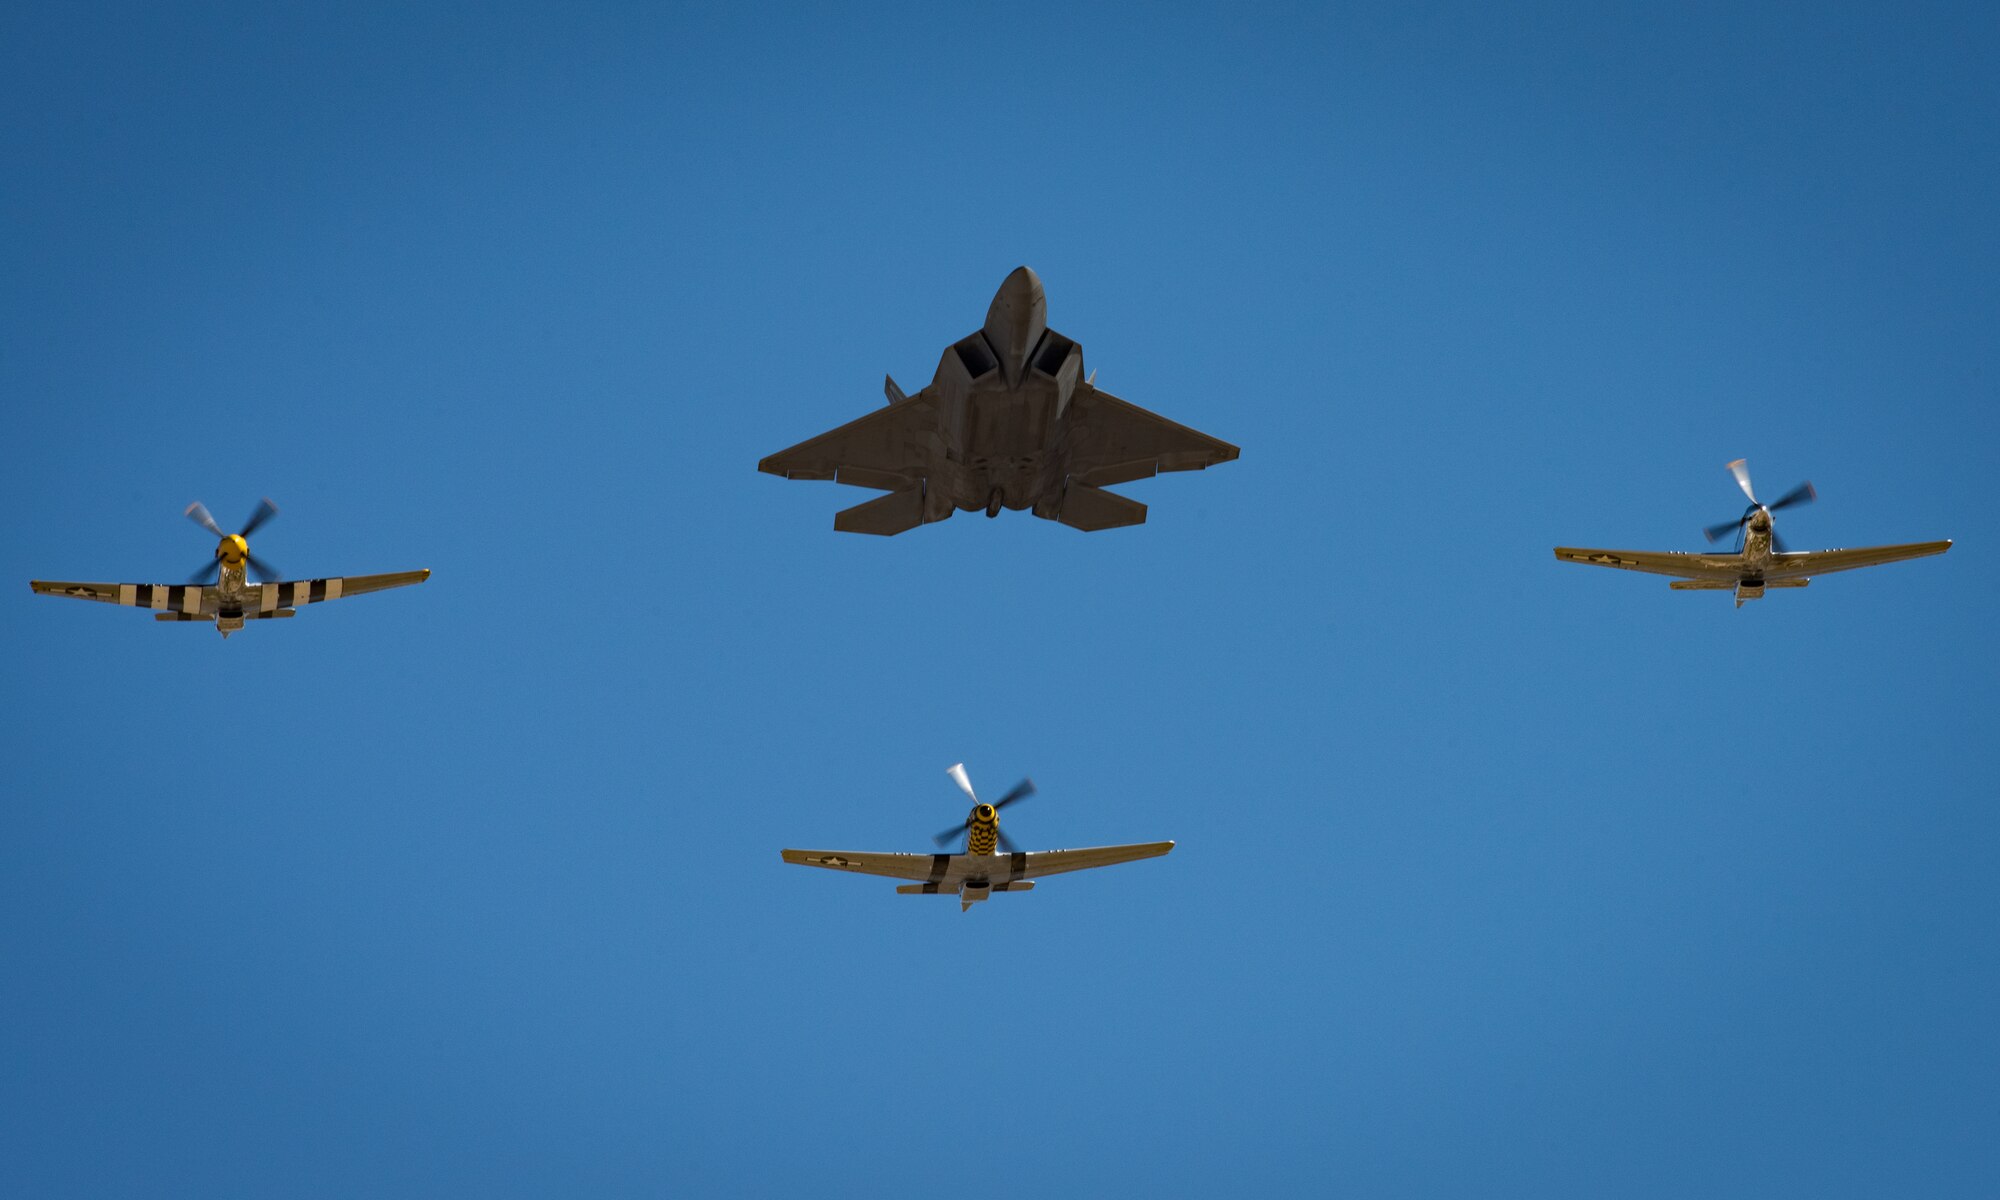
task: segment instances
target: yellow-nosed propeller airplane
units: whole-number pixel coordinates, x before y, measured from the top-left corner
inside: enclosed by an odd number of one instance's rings
[[[999,827],[999,809],[1034,795],[1034,784],[1025,778],[996,803],[980,803],[962,764],[955,764],[947,772],[974,803],[965,821],[941,832],[932,840],[941,847],[964,835],[965,852],[929,854],[849,852],[785,849],[780,854],[785,863],[921,881],[896,887],[899,894],[940,894],[960,896],[962,913],[996,892],[1032,890],[1036,877],[1111,865],[1164,855],[1174,848],[1173,841],[1023,853]]]
[[[224,533],[201,502],[192,503],[184,512],[187,517],[220,539],[212,560],[184,585],[31,581],[33,592],[155,610],[156,621],[212,621],[225,639],[250,619],[291,618],[299,606],[424,582],[430,570],[281,582],[275,569],[249,551],[248,536],[278,513],[276,507],[267,497],[237,534]],[[254,570],[259,582],[249,582],[246,575]]]
[[[1774,531],[1773,512],[1816,499],[1816,490],[1808,480],[1766,506],[1755,497],[1745,459],[1726,464],[1750,504],[1739,518],[1704,529],[1704,536],[1712,543],[1733,531],[1741,533],[1739,545],[1734,553],[1655,552],[1556,547],[1557,560],[1672,576],[1670,587],[1677,590],[1734,590],[1737,609],[1749,600],[1762,598],[1767,588],[1804,588],[1816,575],[1945,553],[1953,543],[1949,540],[1861,548],[1791,552]]]

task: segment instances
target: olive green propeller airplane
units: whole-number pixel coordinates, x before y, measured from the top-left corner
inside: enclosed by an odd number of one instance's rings
[[[33,580],[30,587],[38,594],[75,598],[153,610],[157,621],[212,622],[225,639],[248,620],[292,617],[299,606],[425,582],[430,570],[371,575],[282,581],[273,567],[250,552],[248,537],[279,512],[266,498],[236,534],[224,533],[201,502],[192,503],[183,514],[219,539],[213,558],[184,584],[89,583]],[[254,583],[247,578],[251,571],[259,578]]]
[[[897,887],[897,893],[958,895],[962,912],[996,892],[1031,890],[1037,877],[1106,866],[1165,855],[1175,847],[1172,841],[1075,849],[1022,852],[999,827],[999,810],[1034,795],[1033,782],[1024,779],[999,800],[990,804],[979,801],[962,764],[953,765],[947,772],[974,803],[965,820],[939,833],[933,840],[941,848],[963,836],[963,852],[930,854],[851,852],[785,849],[780,854],[786,863],[918,881]]]
[[[1815,500],[1817,492],[1808,480],[1767,505],[1757,501],[1745,460],[1739,459],[1726,465],[1750,503],[1741,517],[1706,528],[1703,535],[1712,543],[1734,531],[1739,538],[1736,550],[1730,553],[1653,552],[1557,547],[1554,552],[1559,561],[1645,572],[1675,577],[1669,587],[1678,590],[1734,590],[1737,608],[1747,601],[1762,598],[1766,589],[1804,588],[1812,576],[1945,553],[1953,543],[1949,540],[1861,548],[1791,552],[1775,532],[1773,512]]]

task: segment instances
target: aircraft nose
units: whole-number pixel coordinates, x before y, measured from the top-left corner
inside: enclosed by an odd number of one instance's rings
[[[1037,274],[1029,266],[1023,265],[1018,267],[1008,275],[1001,286],[1000,294],[1005,295],[1011,292],[1026,297],[1043,296],[1043,286]]]
[[[988,342],[1007,366],[1010,382],[1018,381],[1022,365],[1046,328],[1046,298],[1042,283],[1034,271],[1025,265],[1015,269],[1002,283],[989,309],[984,329]]]

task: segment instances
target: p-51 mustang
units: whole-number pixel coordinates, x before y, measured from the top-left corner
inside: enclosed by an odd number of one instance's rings
[[[1816,491],[1808,480],[1767,506],[1756,500],[1745,459],[1726,464],[1750,503],[1741,517],[1703,530],[1711,544],[1734,530],[1741,532],[1737,551],[1725,554],[1631,551],[1557,547],[1554,552],[1559,561],[1596,565],[1678,577],[1669,584],[1675,590],[1734,590],[1737,608],[1747,601],[1761,598],[1767,588],[1804,588],[1811,576],[1944,553],[1953,545],[1950,540],[1850,549],[1791,552],[1774,531],[1772,512],[1816,499]]]
[[[760,461],[758,470],[790,479],[825,480],[885,490],[891,493],[836,514],[835,530],[888,536],[951,517],[954,511],[1020,509],[1088,532],[1145,522],[1147,506],[1102,489],[1168,471],[1196,470],[1238,458],[1238,448],[1097,390],[1084,374],[1081,345],[1047,327],[1044,285],[1025,265],[1007,276],[990,306],[983,327],[945,349],[931,384],[912,397],[885,378],[888,406]]]
[[[154,610],[156,621],[212,621],[225,639],[248,620],[292,617],[299,606],[424,582],[430,570],[279,582],[276,571],[249,551],[248,536],[277,513],[276,507],[266,498],[238,533],[226,535],[201,503],[192,503],[184,514],[220,539],[213,558],[184,585],[31,581],[31,588],[38,594],[70,597]],[[255,571],[260,582],[248,582],[248,571]]]
[[[954,894],[960,897],[962,913],[996,892],[1031,890],[1037,877],[1162,856],[1174,848],[1172,841],[1066,850],[1023,852],[999,829],[999,810],[1034,794],[1032,782],[1025,779],[995,804],[979,802],[962,763],[947,771],[974,803],[965,821],[939,833],[933,840],[941,847],[963,835],[965,842],[963,854],[933,854],[842,852],[786,849],[780,853],[786,863],[920,881],[896,887],[899,894]]]

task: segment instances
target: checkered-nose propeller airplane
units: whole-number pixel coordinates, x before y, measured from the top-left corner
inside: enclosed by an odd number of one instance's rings
[[[996,892],[1032,890],[1035,878],[1165,855],[1175,847],[1172,841],[1077,849],[1023,852],[999,828],[999,810],[1034,795],[1034,784],[1025,778],[998,801],[989,804],[979,801],[962,764],[955,764],[947,772],[974,804],[964,821],[939,833],[933,840],[941,848],[963,836],[964,852],[928,854],[853,852],[784,849],[780,856],[787,863],[919,881],[897,887],[898,894],[939,894],[960,896],[962,912]]]
[[[154,610],[156,621],[212,621],[225,639],[248,620],[292,617],[299,606],[424,582],[430,576],[428,570],[373,575],[282,581],[275,569],[249,551],[249,536],[279,512],[266,498],[236,534],[225,533],[201,502],[190,504],[184,515],[219,539],[213,557],[183,585],[30,581],[34,592]],[[249,581],[251,571],[258,581]]]
[[[1804,588],[1811,576],[1944,553],[1953,545],[1950,540],[1849,549],[1791,552],[1775,532],[1773,512],[1815,500],[1818,493],[1808,480],[1767,505],[1757,500],[1745,459],[1726,464],[1750,504],[1739,518],[1705,528],[1704,535],[1711,544],[1735,531],[1739,534],[1736,550],[1731,553],[1650,552],[1556,547],[1557,560],[1673,576],[1670,587],[1677,590],[1734,590],[1737,607],[1763,596],[1766,589]]]

